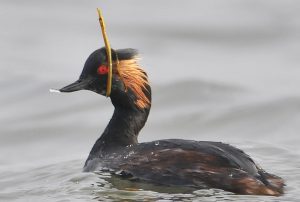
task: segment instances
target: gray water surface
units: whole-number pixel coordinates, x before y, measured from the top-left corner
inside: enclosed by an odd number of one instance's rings
[[[0,7],[0,75],[0,201],[190,201],[244,201],[248,202],[261,201],[299,201],[300,185],[300,92],[300,62],[299,58],[300,46],[300,3],[296,1],[278,0],[266,1],[254,0],[200,1],[196,0],[188,1],[93,1],[66,0],[62,1],[19,1],[1,0]],[[280,197],[252,196],[241,196],[218,190],[190,190],[184,187],[162,187],[149,184],[128,182],[106,173],[82,173],[83,164],[93,144],[104,129],[112,114],[113,108],[109,100],[99,95],[84,91],[68,94],[57,94],[49,93],[49,88],[58,88],[76,80],[80,73],[85,60],[92,51],[103,45],[97,19],[96,7],[102,7],[107,22],[111,43],[114,48],[138,48],[143,58],[141,62],[148,74],[153,88],[153,104],[149,119],[139,138],[139,142],[170,138],[219,141],[229,143],[243,150],[268,172],[281,176],[286,182],[286,194]]]

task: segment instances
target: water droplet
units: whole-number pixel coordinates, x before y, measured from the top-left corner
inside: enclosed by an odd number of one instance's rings
[[[62,92],[56,89],[49,89],[49,92],[54,93],[60,93]]]

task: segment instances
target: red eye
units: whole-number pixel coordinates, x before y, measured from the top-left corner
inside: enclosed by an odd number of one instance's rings
[[[103,75],[108,73],[108,67],[103,65],[102,65],[98,67],[97,72],[98,74]]]

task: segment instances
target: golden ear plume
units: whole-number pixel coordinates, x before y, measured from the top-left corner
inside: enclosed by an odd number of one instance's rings
[[[104,41],[107,55],[108,67],[109,68],[107,81],[107,85],[106,96],[109,97],[111,93],[112,83],[112,56],[110,44],[106,33],[106,29],[104,20],[102,14],[101,10],[98,7],[97,10],[99,16],[99,20],[101,28]]]

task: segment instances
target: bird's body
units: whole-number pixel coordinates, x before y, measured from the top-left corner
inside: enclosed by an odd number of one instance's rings
[[[103,151],[97,155],[87,160],[84,169],[86,171],[108,170],[113,173],[118,173],[119,176],[124,177],[130,180],[140,180],[162,185],[167,185],[191,187],[200,189],[207,188],[217,188],[241,194],[256,194],[279,195],[281,184],[276,184],[271,177],[277,177],[268,174],[256,165],[250,157],[242,151],[227,144],[219,142],[199,141],[176,139],[167,139],[165,140],[160,140],[121,147],[112,151]]]
[[[249,156],[242,151],[230,145],[219,142],[197,141],[176,139],[160,140],[143,143],[138,143],[137,138],[140,131],[146,123],[151,107],[151,89],[146,74],[138,64],[136,57],[137,52],[132,49],[114,50],[115,57],[110,98],[115,108],[112,118],[103,133],[94,145],[84,166],[84,171],[95,171],[104,169],[131,180],[140,180],[153,183],[171,186],[186,186],[200,189],[207,188],[217,188],[240,194],[276,195],[282,195],[284,183],[281,178],[266,172],[258,166],[255,163]],[[92,53],[86,62],[82,73],[78,81],[61,89],[60,92],[70,92],[83,89],[90,90],[102,95],[106,95],[107,72],[105,68],[107,63],[105,49],[102,48]]]

